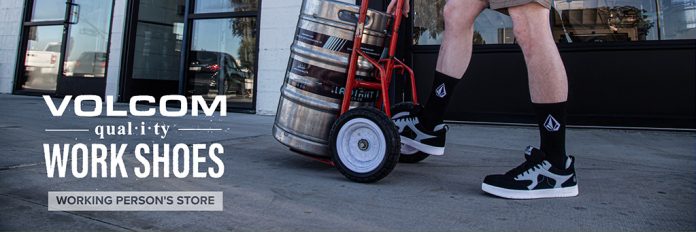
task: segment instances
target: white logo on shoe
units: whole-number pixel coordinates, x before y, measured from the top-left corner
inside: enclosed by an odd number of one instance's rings
[[[445,97],[447,95],[445,83],[442,83],[441,85],[436,88],[436,96],[440,97],[441,98]]]
[[[395,123],[398,129],[399,133],[402,133],[405,128],[408,127],[413,131],[416,133],[416,138],[413,140],[420,141],[421,141],[425,139],[434,138],[435,136],[428,135],[416,128],[415,124],[416,124],[420,123],[417,117],[407,117],[409,116],[405,117],[399,118],[395,120]]]
[[[555,181],[554,188],[561,188],[563,183],[575,176],[571,174],[566,176],[555,174],[549,171],[551,164],[547,161],[545,161],[532,167],[526,171],[514,178],[514,179],[518,181],[523,180],[528,180],[533,182],[528,186],[528,190],[533,190],[538,184],[538,176],[541,175],[545,177],[553,179]]]
[[[560,128],[560,124],[553,116],[549,114],[547,118],[544,123],[544,127],[549,131],[551,132],[555,132],[559,130]]]

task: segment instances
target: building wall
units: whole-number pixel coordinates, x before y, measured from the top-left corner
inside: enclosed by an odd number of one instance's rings
[[[115,0],[113,8],[113,13],[111,31],[111,38],[109,48],[109,55],[105,95],[110,95],[115,96],[114,101],[118,100],[120,79],[121,61],[123,53],[122,47],[124,38],[125,19],[127,0]]]
[[[262,0],[261,12],[260,21],[261,19],[259,38],[259,57],[257,87],[257,97],[256,110],[257,114],[268,115],[273,115],[276,113],[278,101],[280,96],[280,89],[283,82],[290,53],[290,47],[294,38],[295,30],[301,7],[302,0]],[[355,3],[355,0],[342,0],[340,1]]]
[[[0,4],[0,93],[11,93],[13,88],[15,70],[20,33],[22,13],[23,10],[24,0],[2,0],[2,4]]]

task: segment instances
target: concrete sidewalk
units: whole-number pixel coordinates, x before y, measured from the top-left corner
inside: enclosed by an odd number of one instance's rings
[[[418,164],[399,164],[390,176],[375,184],[360,184],[349,182],[334,168],[295,154],[274,140],[271,134],[272,117],[243,114],[231,114],[226,117],[196,117],[168,118],[160,117],[76,118],[72,112],[61,118],[52,117],[41,97],[0,95],[0,230],[280,230],[287,231],[325,230],[474,231],[658,231],[696,230],[696,133],[583,129],[568,129],[568,150],[576,156],[580,196],[574,198],[543,200],[504,200],[484,194],[480,189],[481,181],[486,174],[505,172],[523,161],[522,151],[528,144],[537,144],[538,132],[532,127],[465,125],[451,125],[445,156],[429,158]],[[92,134],[83,132],[65,133],[43,132],[49,128],[93,127],[99,124],[119,125],[129,121],[163,122],[181,127],[216,127],[224,129],[218,132],[171,132],[166,140],[170,143],[209,143],[215,141],[223,144],[226,152],[221,158],[225,164],[225,175],[219,179],[154,179],[121,178],[107,179],[46,178],[42,143],[157,143],[162,141],[153,137],[115,137],[100,141]],[[224,212],[47,212],[47,191],[224,191]],[[136,162],[130,155],[125,162]],[[127,108],[122,103],[117,108]]]

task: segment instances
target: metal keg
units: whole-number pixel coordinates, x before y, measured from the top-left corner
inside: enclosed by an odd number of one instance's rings
[[[274,137],[280,142],[298,152],[319,156],[330,157],[328,142],[330,130],[339,113],[345,87],[349,57],[352,50],[354,34],[359,13],[359,6],[331,0],[304,0],[286,73],[273,129]],[[369,10],[364,31],[362,50],[369,55],[377,58],[383,53],[387,26],[390,16],[381,12]],[[352,92],[352,107],[374,105],[379,95],[379,91],[357,89]],[[358,61],[356,79],[371,80],[373,66],[361,57]]]

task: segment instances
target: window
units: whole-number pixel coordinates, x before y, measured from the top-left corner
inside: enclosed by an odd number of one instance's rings
[[[136,35],[133,59],[132,79],[140,79],[174,81],[179,81],[180,56],[183,37],[184,10],[185,0],[159,0],[157,1],[139,1],[139,9],[136,30]]]
[[[433,1],[427,0],[414,0],[414,17],[413,40],[413,45],[440,45],[444,28],[444,19],[442,14],[442,10],[446,1],[444,0],[437,0]],[[475,21],[474,30],[474,44],[510,44],[514,43],[514,36],[512,33],[512,22],[509,16],[493,10],[485,9]]]
[[[193,4],[193,14],[188,17],[193,18],[190,22],[191,37],[189,46],[186,73],[186,95],[201,95],[208,100],[220,95],[224,95],[228,102],[228,108],[238,108],[253,109],[254,90],[257,56],[257,12],[259,1],[255,0],[195,0]]]
[[[660,0],[659,2],[662,13],[660,19],[661,25],[660,25],[662,37],[661,39],[696,39],[696,0]]]
[[[195,13],[207,13],[230,12],[257,11],[257,0],[195,0]]]
[[[256,18],[244,17],[240,18],[206,19],[194,20],[188,71],[189,93],[195,95],[204,95],[204,97],[212,97],[216,95],[226,95],[232,106],[245,106],[251,103],[252,99],[255,63],[256,41],[255,31],[256,25]]]
[[[33,26],[28,28],[28,32],[24,67],[24,74],[23,83],[20,89],[30,90],[51,91],[55,91],[57,84],[59,59],[62,54],[61,49],[61,44],[64,27],[61,24],[56,26]]]
[[[555,7],[551,12],[551,28],[555,40],[560,43],[572,42],[577,43],[618,42],[656,40],[696,39],[696,0],[557,0],[553,2]],[[414,0],[414,10],[413,45],[440,45],[444,23],[442,12],[446,0]],[[510,44],[515,43],[510,16],[486,8],[475,21],[474,32],[474,44]]]
[[[41,21],[64,20],[65,16],[66,0],[35,0],[32,8],[31,22]]]
[[[552,30],[555,39],[559,42],[568,42],[564,30],[568,32],[568,36],[572,42],[578,43],[583,42],[601,42],[658,40],[656,4],[654,0],[578,0],[564,1],[555,1],[555,11],[553,11]]]

